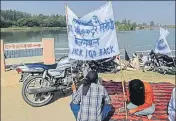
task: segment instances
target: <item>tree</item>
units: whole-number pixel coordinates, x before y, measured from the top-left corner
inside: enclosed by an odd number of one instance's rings
[[[136,22],[133,22],[132,24],[133,26],[137,26]]]
[[[116,26],[120,25],[120,23],[121,22],[117,21],[115,23]]]
[[[147,23],[144,23],[141,25],[146,26],[147,26]]]
[[[153,20],[152,22],[151,20],[150,25],[150,26],[154,26],[155,25]]]
[[[131,20],[128,20],[127,22],[129,26],[131,21]]]
[[[127,24],[127,20],[125,18],[124,21],[123,19],[121,23],[126,25]]]
[[[20,18],[22,19],[18,19],[17,24],[19,27],[27,26],[28,20],[25,18]]]
[[[66,27],[66,17],[61,15],[56,14],[56,15],[47,16],[42,14],[36,15],[32,15],[28,13],[12,10],[1,10],[1,28],[4,28],[13,26],[24,27],[22,26],[32,27],[36,27],[34,26],[39,27]]]
[[[43,25],[44,27],[48,27],[50,23],[50,22],[49,18],[47,18],[43,20]]]

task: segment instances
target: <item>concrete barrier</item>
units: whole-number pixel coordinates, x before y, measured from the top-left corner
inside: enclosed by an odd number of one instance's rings
[[[51,64],[55,63],[55,53],[54,42],[54,38],[42,38],[43,48],[43,62],[46,64]]]
[[[1,42],[1,65],[0,65],[1,67],[1,71],[2,73],[5,72],[5,64],[4,51],[4,43],[2,39]]]

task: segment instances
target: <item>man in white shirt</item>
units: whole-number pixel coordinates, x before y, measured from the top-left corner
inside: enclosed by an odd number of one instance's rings
[[[175,95],[175,87],[172,92],[170,102],[169,100],[168,111],[168,115],[169,113],[168,119],[171,121],[175,121],[176,108],[175,105],[176,98]]]

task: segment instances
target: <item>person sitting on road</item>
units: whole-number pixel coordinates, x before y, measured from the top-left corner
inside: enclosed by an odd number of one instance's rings
[[[98,75],[96,71],[89,71],[83,84],[79,87],[77,92],[74,83],[72,86],[73,93],[72,97],[72,101],[70,104],[71,109],[77,121],[102,121],[106,119],[110,110],[111,110],[111,100],[106,90],[102,85],[98,84],[97,83],[98,79]]]
[[[127,109],[128,109],[130,114],[141,115],[145,115],[150,119],[152,118],[152,114],[153,114],[155,110],[154,97],[151,85],[149,83],[145,82],[142,81],[138,79],[134,79],[129,82],[129,87],[127,93],[127,98],[125,99],[127,102],[131,102],[127,105]]]
[[[175,91],[175,87],[172,92],[170,102],[169,100],[168,111],[169,116],[168,117],[169,121],[175,121],[176,116],[175,118],[176,113],[176,109],[175,104],[176,100]]]

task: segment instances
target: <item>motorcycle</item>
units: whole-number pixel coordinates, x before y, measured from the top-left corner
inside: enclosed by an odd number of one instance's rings
[[[157,54],[152,51],[151,51],[148,56],[148,62],[147,60],[143,66],[143,72],[148,71],[153,71],[157,72],[156,71],[163,74],[169,73],[173,73],[173,74],[176,72],[174,71],[176,67],[175,64],[176,66],[176,59],[168,56],[166,55],[161,54]],[[173,70],[174,72],[172,72]]]
[[[21,74],[21,80],[20,78],[19,82],[23,82],[27,80],[29,77],[37,75],[42,75],[44,71],[44,70],[55,69],[56,69],[57,65],[57,63],[49,65],[48,65],[41,63],[34,63],[32,64],[21,64],[21,65],[16,67],[16,72],[17,70],[18,74]]]
[[[91,69],[95,70],[99,73],[109,72],[113,73],[117,72],[117,67],[119,66],[115,61],[116,58],[114,57],[110,57],[112,58],[107,58],[94,61],[94,60],[88,62],[89,65]]]
[[[23,66],[17,68],[18,72],[28,73],[28,75],[25,79],[24,77],[23,79],[22,96],[25,102],[34,107],[39,107],[47,104],[52,100],[53,96],[56,91],[60,91],[63,93],[67,90],[71,90],[71,86],[73,83],[75,84],[77,88],[82,84],[83,74],[83,68],[81,68],[82,62],[74,60],[67,58],[64,59],[57,63],[52,65],[36,64],[23,65]]]
[[[61,57],[60,59],[56,60],[57,62],[58,63],[50,64],[51,65],[40,63],[24,64],[22,62],[22,64],[15,67],[15,70],[19,73],[21,74],[21,80],[20,78],[19,82],[23,82],[28,79],[28,77],[36,75],[42,75],[44,71],[44,70],[55,69],[56,69],[57,66],[65,63],[68,63],[68,57],[66,56]],[[11,70],[14,70],[14,66],[13,69]]]

